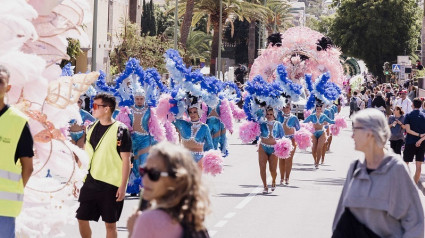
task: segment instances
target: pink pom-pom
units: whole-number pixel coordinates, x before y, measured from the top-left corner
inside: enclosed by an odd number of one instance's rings
[[[69,127],[69,125],[63,127],[62,128],[61,126],[60,131],[65,138],[70,138]]]
[[[345,119],[341,116],[337,115],[335,120],[335,124],[338,128],[342,129],[341,128],[343,129],[348,127],[347,126]]]
[[[306,118],[311,115],[312,112],[309,110],[304,110],[304,118]]]
[[[275,145],[274,146],[274,153],[278,158],[283,159],[287,159],[290,157],[291,153],[294,148],[290,139],[286,138],[282,138],[282,139],[277,140]]]
[[[247,117],[246,116],[246,115],[243,109],[239,108],[234,102],[230,102],[229,104],[232,111],[233,117],[234,118],[237,120],[241,120]]]
[[[332,134],[332,135],[337,136],[339,135],[340,131],[340,127],[339,127],[336,125],[332,125],[330,126],[330,130]]]
[[[310,133],[314,133],[315,131],[314,127],[312,123],[302,123],[301,122],[300,127],[303,128],[307,129]]]
[[[150,108],[151,113],[150,118],[148,123],[149,129],[150,134],[153,135],[154,139],[159,142],[165,139],[165,130],[163,126],[161,124],[155,110],[152,108]]]
[[[131,121],[129,116],[130,112],[130,110],[127,106],[119,108],[121,109],[119,113],[115,119],[126,125],[130,132],[131,131],[133,130],[131,125]]]
[[[223,157],[221,156],[221,152],[217,150],[210,150],[206,152],[205,152],[202,160],[203,166],[203,171],[208,174],[215,176],[222,173],[223,171]]]
[[[239,136],[243,143],[250,143],[255,140],[257,136],[259,136],[261,132],[260,129],[260,125],[257,123],[250,121],[246,121],[240,126],[239,131]]]
[[[165,129],[166,133],[166,137],[168,141],[173,143],[176,144],[178,143],[178,140],[179,136],[177,131],[175,127],[171,122],[167,121],[164,124]]]
[[[295,132],[294,137],[299,149],[304,150],[311,146],[312,144],[312,137],[311,139],[312,134],[310,131],[305,128],[301,128],[301,129]]]
[[[169,112],[169,111],[172,106],[169,102],[169,101],[171,98],[171,96],[167,94],[163,94],[159,100],[158,107],[157,105],[156,111],[159,119],[162,121],[168,120],[173,121],[175,120],[173,114]]]
[[[225,99],[221,101],[220,108],[220,118],[224,125],[226,129],[230,131],[230,133],[233,133],[233,118],[232,111],[229,105],[229,103],[227,99]]]
[[[206,122],[208,115],[207,116],[208,111],[208,107],[205,102],[202,102],[202,114],[200,120],[202,123],[206,123]]]
[[[84,120],[83,126],[85,127],[89,126],[92,122],[90,120],[86,120],[85,122]]]

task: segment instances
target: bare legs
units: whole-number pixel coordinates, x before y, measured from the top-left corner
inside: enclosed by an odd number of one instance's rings
[[[261,145],[260,144],[258,152],[259,158],[260,175],[263,183],[264,191],[267,192],[268,188],[267,183],[266,172],[267,162],[269,162],[269,170],[271,174],[272,178],[272,187],[275,187],[276,178],[277,176],[277,172],[278,158],[273,154],[269,156],[266,153],[263,149]]]
[[[414,177],[415,184],[418,184],[420,178],[421,172],[421,168],[422,162],[418,161],[420,162],[416,161],[416,169]]]
[[[324,149],[324,145],[326,141],[326,134],[324,133],[318,138],[316,138],[313,134],[312,138],[313,142],[312,150],[312,154],[314,159],[315,166],[317,169]]]
[[[91,238],[92,234],[90,226],[89,221],[83,220],[78,220],[79,226],[80,234],[82,238]],[[106,223],[105,221],[106,233],[106,238],[117,238],[117,234],[116,223]]]
[[[285,178],[285,184],[289,184],[289,177],[292,169],[293,157],[295,153],[296,147],[297,146],[294,139],[292,139],[292,141],[293,149],[289,158],[287,159],[279,159],[279,168],[281,176],[281,179],[280,184],[282,185]]]

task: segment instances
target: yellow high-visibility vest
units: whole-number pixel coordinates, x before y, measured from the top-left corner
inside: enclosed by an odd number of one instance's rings
[[[90,143],[90,139],[94,128],[99,122],[98,120],[87,132],[87,136],[86,140],[85,149],[89,156],[90,162],[89,168],[91,176],[95,179],[115,186],[120,187],[122,180],[122,160],[117,150],[117,142],[118,144],[117,135],[119,126],[125,126],[118,121],[115,121],[107,130],[94,149]]]
[[[1,153],[0,166],[0,216],[17,217],[21,211],[23,200],[24,189],[22,177],[22,168],[19,162],[15,164],[15,155],[18,143],[22,132],[27,121],[27,117],[17,109],[10,107],[0,118],[0,149]]]

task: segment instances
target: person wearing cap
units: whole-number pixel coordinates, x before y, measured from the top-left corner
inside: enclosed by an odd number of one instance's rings
[[[407,97],[407,92],[406,90],[402,90],[398,93],[400,93],[400,99],[399,97],[396,101],[395,99],[394,107],[395,109],[395,106],[399,106],[406,114],[411,112],[413,110],[412,105],[412,101],[408,98]]]

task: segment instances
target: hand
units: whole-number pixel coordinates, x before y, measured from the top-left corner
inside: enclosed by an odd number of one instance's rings
[[[79,190],[76,185],[75,186],[75,182],[73,185],[73,189],[72,193],[75,198],[78,198],[80,192],[80,188]]]
[[[417,146],[415,147],[420,147],[420,146],[422,142],[423,141],[418,140],[420,141],[417,141],[415,145]]]
[[[421,134],[418,136],[423,137],[425,136],[425,134]]]
[[[133,231],[135,222],[138,216],[141,215],[142,212],[137,210],[128,218],[127,223],[127,228],[130,234],[131,237],[132,231]]]
[[[117,197],[116,201],[119,202],[123,200],[125,196],[125,186],[120,186],[122,187],[119,187],[116,194],[116,199]]]

